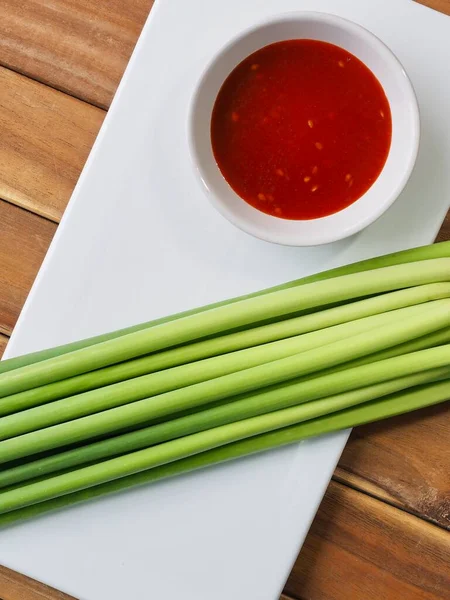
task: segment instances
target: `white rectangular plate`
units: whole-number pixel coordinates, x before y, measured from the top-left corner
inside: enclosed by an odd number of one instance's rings
[[[379,254],[432,242],[448,208],[450,195],[450,19],[407,0],[229,0],[159,0],[152,11],[110,111],[7,349],[8,357],[80,338],[256,290],[310,273]],[[393,49],[405,66],[416,88],[421,110],[423,133],[417,167],[404,193],[387,214],[362,234],[331,246],[307,249],[281,247],[255,240],[231,226],[211,208],[196,183],[187,155],[186,128],[187,105],[197,78],[209,57],[239,30],[273,13],[303,9],[327,11],[352,19],[373,31]],[[138,489],[50,515],[0,532],[0,562],[85,600],[122,600],[128,598],[179,600],[276,600],[308,529],[347,438],[345,432]]]

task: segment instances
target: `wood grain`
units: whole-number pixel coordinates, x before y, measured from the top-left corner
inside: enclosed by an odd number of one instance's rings
[[[353,487],[413,512],[450,530],[450,454],[449,450],[450,412],[450,403],[421,411],[355,429],[342,456],[335,476]]]
[[[1,0],[1,14],[0,61],[4,66],[101,107],[108,107],[134,47],[136,41],[154,0],[134,0],[127,2],[120,0],[48,0]]]
[[[437,242],[450,240],[450,210],[445,220],[438,235],[436,240]]]
[[[0,566],[0,596],[1,600],[75,600],[71,597],[41,583],[26,577],[20,574],[10,570],[4,567]]]
[[[51,222],[4,201],[0,201],[0,333],[10,334],[14,326],[24,302],[56,229],[56,225]]]
[[[0,197],[55,221],[59,221],[103,120],[104,111],[6,69],[0,67]]]
[[[445,531],[415,517],[333,481],[324,499],[302,550],[286,585],[285,593],[303,599],[328,600],[450,600],[450,535]]]
[[[416,0],[421,4],[445,14],[450,15],[450,0]]]
[[[8,341],[8,337],[4,335],[0,334],[0,358],[1,358],[4,352]]]

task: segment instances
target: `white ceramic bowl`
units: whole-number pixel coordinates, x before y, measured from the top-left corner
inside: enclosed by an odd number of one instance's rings
[[[300,12],[277,16],[246,30],[220,50],[204,71],[192,100],[189,116],[188,132],[190,153],[196,171],[210,200],[225,218],[246,232],[267,241],[294,246],[310,246],[327,243],[350,236],[363,229],[382,215],[400,194],[412,171],[417,155],[420,133],[419,112],[414,90],[403,67],[389,48],[370,32],[353,22],[326,13]],[[210,126],[212,109],[221,85],[232,70],[246,57],[262,47],[275,42],[295,38],[306,38],[329,42],[342,47],[357,57],[369,67],[383,87],[390,105],[392,117],[392,142],[386,163],[379,177],[369,190],[357,201],[343,210],[329,216],[312,220],[294,221],[270,216],[252,207],[237,195],[222,176],[213,156],[210,134]]]

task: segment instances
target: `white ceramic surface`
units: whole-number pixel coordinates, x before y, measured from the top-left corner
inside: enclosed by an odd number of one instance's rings
[[[416,97],[410,81],[402,65],[391,51],[381,40],[364,28],[348,20],[329,14],[304,11],[292,13],[278,14],[245,30],[221,49],[207,67],[200,80],[194,96],[189,116],[189,146],[194,168],[209,199],[224,217],[243,230],[263,240],[294,246],[312,246],[336,241],[357,233],[380,217],[398,197],[411,174],[417,155],[420,133],[419,114]],[[231,71],[245,58],[262,47],[275,42],[294,38],[307,38],[328,42],[342,47],[365,63],[375,75],[383,87],[390,105],[392,120],[392,140],[387,160],[377,180],[360,199],[343,210],[323,218],[299,221],[282,219],[263,213],[245,202],[238,196],[223,177],[216,164],[212,150],[210,134],[210,119],[215,100],[223,82]]]
[[[316,271],[371,256],[432,241],[449,206],[450,190],[450,61],[450,19],[407,0],[230,0],[220,3],[207,0],[158,0],[155,5],[67,211],[31,293],[7,351],[10,356],[83,337],[261,288]],[[301,9],[329,11],[347,17],[369,28],[392,48],[406,68],[415,86],[421,112],[422,140],[415,171],[401,196],[383,217],[359,235],[331,245],[312,249],[291,248],[265,243],[239,231],[214,211],[199,189],[187,157],[186,121],[188,100],[209,58],[238,31],[277,12]],[[159,599],[176,600],[276,600],[292,565],[347,438],[346,432],[142,488],[51,515],[0,532],[0,562],[85,600]]]

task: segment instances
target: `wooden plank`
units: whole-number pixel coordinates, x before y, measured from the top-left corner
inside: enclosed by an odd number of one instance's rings
[[[437,242],[450,240],[450,210],[445,220],[437,237]]]
[[[4,335],[0,334],[0,358],[1,358],[3,354],[6,347],[8,341],[8,337]]]
[[[450,0],[417,0],[419,3],[429,7],[445,14],[450,15]]]
[[[442,600],[450,598],[450,533],[418,518],[333,481],[323,501],[306,541],[286,585],[285,593],[294,597],[315,600]]]
[[[121,0],[50,0],[45,1],[39,0],[2,0],[2,35],[0,39],[0,55],[2,64],[18,72],[101,107],[108,107],[134,47],[136,41],[154,0],[134,0],[128,3]]]
[[[8,70],[0,67],[0,133],[1,139],[0,162],[0,197],[55,221],[59,221],[64,210],[103,120],[104,111]]]
[[[0,333],[10,334],[14,326],[24,302],[56,229],[56,225],[49,221],[6,202],[0,200]]]
[[[342,456],[335,477],[358,489],[413,512],[438,524],[443,527],[450,529],[450,452],[448,451],[450,418],[450,403],[355,429]]]
[[[26,577],[18,573],[12,571],[4,567],[0,566],[0,596],[1,600],[73,600],[73,597],[65,594],[36,581]]]

